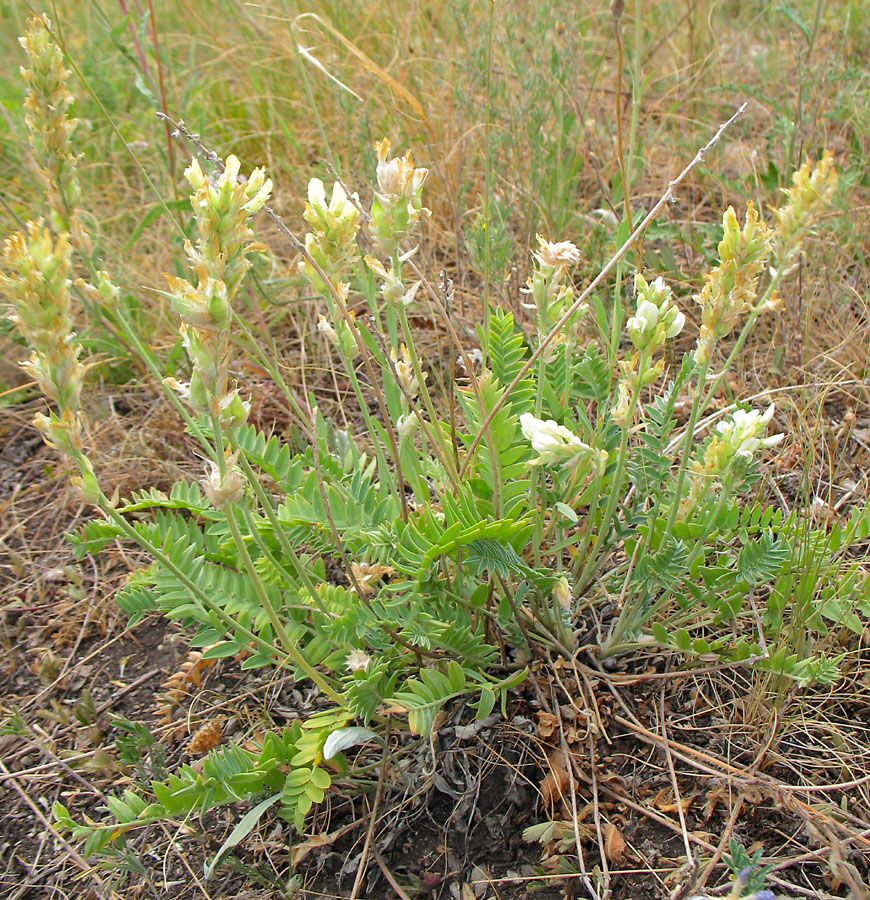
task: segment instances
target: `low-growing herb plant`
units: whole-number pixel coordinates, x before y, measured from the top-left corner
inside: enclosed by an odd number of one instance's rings
[[[53,406],[35,422],[48,442],[71,461],[82,497],[102,513],[73,538],[82,555],[122,538],[147,549],[152,562],[133,574],[116,599],[134,621],[154,609],[190,628],[204,658],[237,658],[244,670],[275,665],[318,687],[324,708],[256,740],[225,745],[149,787],[108,799],[109,822],[76,821],[60,802],[54,808],[59,825],[85,840],[84,855],[106,850],[140,826],[240,800],[257,799],[256,817],[272,807],[303,832],[309,811],[348,770],[344,751],[397,727],[425,736],[445,703],[461,697],[480,718],[488,716],[525,677],[531,656],[572,656],[590,634],[602,661],[648,647],[756,666],[801,683],[836,680],[837,662],[787,626],[790,603],[811,605],[806,627],[821,635],[825,621],[860,630],[855,605],[868,602],[865,572],[847,559],[848,547],[870,534],[869,515],[857,510],[846,526],[824,533],[752,496],[761,457],[784,438],[770,431],[775,408],[738,403],[711,413],[718,390],[758,317],[776,315],[802,243],[836,187],[831,155],[801,167],[769,226],[751,202],[742,216],[725,211],[718,263],[692,301],[700,308],[700,332],[670,370],[664,348],[690,328],[683,298],[661,279],[637,271],[630,296],[609,303],[589,288],[579,295],[571,275],[581,256],[573,242],[537,239],[525,292],[526,322],[494,306],[478,331],[479,348],[461,342],[448,312],[453,287],[447,277],[436,290],[415,264],[427,171],[382,140],[371,202],[312,178],[304,217],[311,230],[300,242],[300,272],[323,301],[314,340],[324,341],[356,401],[366,432],[354,435],[323,416],[313,392],[302,400],[264,351],[261,356],[311,440],[302,453],[251,425],[245,386],[229,374],[232,330],[247,331],[233,305],[247,270],[268,249],[255,239],[252,222],[267,206],[273,185],[261,168],[242,178],[240,160],[205,154],[188,167],[194,237],[185,244],[190,274],[167,276],[167,291],[190,364],[188,380],[166,379],[163,386],[208,460],[201,481],[182,480],[166,493],[148,488],[123,501],[106,497],[85,446],[84,367],[73,327],[72,289],[99,305],[155,374],[160,370],[125,317],[110,275],[101,269],[77,217],[68,164],[46,167],[55,214],[6,240],[1,289],[32,355],[24,364]],[[462,379],[437,393],[408,312],[421,306],[442,320]],[[26,42],[30,91],[65,90],[60,52],[45,36],[47,20],[32,20]],[[817,583],[801,572],[843,570],[836,583]],[[66,161],[71,125],[51,124]],[[74,281],[74,249],[92,282]]]

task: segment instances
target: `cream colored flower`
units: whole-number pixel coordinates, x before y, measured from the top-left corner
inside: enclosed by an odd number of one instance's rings
[[[379,191],[384,199],[392,201],[403,199],[412,199],[419,191],[428,175],[428,170],[424,168],[415,168],[410,150],[403,157],[388,158],[391,143],[387,137],[375,145],[378,158],[376,175]]]
[[[400,346],[401,359],[396,353],[395,349],[391,349],[390,354],[396,373],[398,381],[406,395],[412,400],[416,397],[420,389],[420,385],[415,373],[411,356],[407,347],[403,342]],[[428,373],[422,372],[423,382],[427,379]]]
[[[558,424],[552,419],[542,420],[529,413],[525,413],[520,418],[521,428],[524,436],[531,441],[532,449],[538,454],[538,458],[532,461],[532,465],[547,465],[566,460],[579,461],[580,458],[594,453],[593,449],[567,428]]]
[[[238,451],[226,458],[223,477],[221,475],[220,466],[213,460],[208,461],[206,469],[206,475],[202,483],[204,492],[212,505],[219,508],[225,505],[238,502],[244,496],[245,480],[243,474],[236,464],[238,457]]]
[[[704,276],[705,282],[701,292],[693,298],[701,306],[702,322],[694,360],[701,365],[708,362],[716,342],[731,332],[743,315],[749,311],[756,299],[759,275],[764,268],[771,252],[774,233],[761,220],[758,212],[750,200],[747,207],[744,225],[740,226],[732,206],[723,214],[723,237],[718,246],[720,265]]]
[[[784,434],[780,433],[767,437],[762,436],[775,411],[774,403],[770,405],[763,414],[756,410],[736,409],[729,420],[718,424],[716,428],[720,438],[728,447],[732,455],[745,457],[751,459],[757,450],[777,445],[783,440]]]
[[[809,159],[792,175],[792,186],[784,191],[789,201],[775,213],[776,221],[776,233],[785,256],[795,248],[800,238],[812,226],[819,215],[830,202],[836,189],[838,177],[833,165],[833,158],[830,152],[826,150],[821,159],[814,165]]]
[[[361,671],[366,671],[371,661],[371,657],[363,650],[354,647],[348,654],[346,660],[346,667],[350,672]]]
[[[338,335],[333,325],[328,321],[324,315],[320,314],[318,317],[317,330],[323,334],[328,340],[337,345],[339,341]]]
[[[571,241],[562,241],[554,243],[548,241],[540,235],[537,235],[538,247],[537,251],[533,251],[533,255],[541,265],[554,269],[567,269],[578,264],[581,257],[579,249]]]

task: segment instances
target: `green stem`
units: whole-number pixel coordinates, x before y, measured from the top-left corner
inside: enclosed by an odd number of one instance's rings
[[[311,425],[309,419],[299,402],[280,372],[277,350],[273,341],[272,351],[275,358],[273,362],[260,347],[259,343],[242,318],[235,310],[233,314],[235,324],[242,332],[249,341],[249,348],[275,383],[281,390],[285,398],[298,418],[298,425],[307,431]]]
[[[202,431],[197,421],[190,413],[174,390],[164,383],[162,374],[152,353],[142,342],[133,326],[119,310],[113,310],[112,317],[121,329],[123,333],[165,394],[184,421],[188,429],[206,451],[213,459],[214,447]]]
[[[575,591],[579,596],[589,584],[600,563],[598,555],[609,537],[613,518],[619,499],[623,481],[633,414],[638,402],[642,388],[643,377],[647,369],[649,360],[646,351],[641,355],[638,367],[637,384],[632,393],[627,414],[617,459],[617,465],[611,485],[607,506],[599,527],[595,542],[578,579]]]
[[[373,448],[378,459],[379,471],[384,472],[389,472],[390,468],[373,419],[370,412],[353,364],[353,359],[349,357],[339,342],[338,349],[347,375],[350,381],[360,410],[366,425],[368,433],[371,437]],[[399,479],[386,479],[391,493],[404,509],[405,505],[404,491],[400,494],[398,484],[401,480],[401,466],[398,453],[398,446],[395,447],[394,462]],[[312,442],[317,441],[318,437],[315,432],[312,437]]]
[[[741,349],[753,325],[760,314],[760,308],[756,307],[750,314],[741,331],[719,374],[711,383],[699,408],[699,414],[702,414],[709,405],[722,383],[734,360]]]
[[[710,354],[700,365],[697,377],[697,384],[688,422],[684,431],[683,442],[683,448],[676,480],[672,504],[665,529],[667,533],[671,532],[676,521],[687,469],[693,446],[694,429],[701,411],[701,398],[704,391],[706,376],[709,366]]]
[[[345,700],[330,684],[302,655],[289,635],[271,603],[262,581],[253,564],[237,522],[232,504],[226,504],[222,509],[232,537],[244,567],[250,579],[259,600],[281,642],[282,647],[295,664],[331,699],[343,707]]]
[[[792,256],[792,252],[785,251],[782,260],[778,261],[776,273],[766,286],[764,292],[750,312],[734,345],[728,355],[720,373],[712,382],[704,397],[699,413],[703,414],[718,390],[731,366],[738,355],[756,321],[765,308],[780,282]]]
[[[540,513],[535,516],[534,535],[532,549],[535,566],[541,566],[541,545],[543,541],[543,514],[547,507],[546,476],[544,468],[540,466],[533,470],[529,486],[529,500],[531,509],[537,512],[539,505],[538,496],[540,483]],[[547,299],[554,275],[550,275],[541,289],[541,295],[536,297],[538,342],[539,346],[547,331]],[[543,391],[546,374],[545,354],[540,355],[537,364],[536,390],[534,412],[536,418],[541,419],[543,408]]]
[[[398,315],[404,340],[409,353],[414,372],[425,407],[431,423],[437,434],[440,432],[437,415],[428,390],[425,381],[410,329],[404,304],[398,304]],[[452,453],[449,448],[443,445],[427,426],[425,422],[420,421],[425,433],[454,485],[458,487],[459,481]]]
[[[237,441],[234,434],[230,433],[227,438],[234,451],[240,451],[238,461],[273,528],[273,532],[283,553],[290,560],[300,579],[311,595],[313,601],[317,601],[319,596],[307,570],[304,564],[292,546],[283,530],[283,526],[271,501],[262,486],[256,474]]]
[[[673,588],[668,588],[656,602],[638,617],[636,603],[629,603],[623,608],[611,633],[600,652],[600,659],[619,654],[622,650],[622,639],[626,632],[635,633],[646,622],[650,621],[657,613],[673,596]],[[726,482],[707,523],[704,532],[696,543],[684,566],[684,571],[689,572],[699,556],[705,552],[707,541],[731,496],[731,490]]]
[[[214,413],[211,417],[214,442],[214,450],[221,480],[224,480],[226,473],[226,459],[224,449],[224,441],[223,432],[220,415]]]

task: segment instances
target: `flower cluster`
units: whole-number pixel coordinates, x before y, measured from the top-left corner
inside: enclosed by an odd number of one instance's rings
[[[636,300],[636,314],[629,318],[626,325],[628,334],[637,350],[642,351],[646,350],[653,351],[664,344],[666,340],[676,337],[683,329],[685,322],[685,315],[674,305],[672,291],[660,276],[650,285],[639,272],[635,277]]]
[[[744,225],[740,227],[733,207],[729,207],[723,218],[724,235],[718,246],[720,264],[705,276],[705,284],[700,294],[694,298],[702,309],[702,323],[695,355],[696,362],[702,364],[708,362],[713,347],[717,341],[731,332],[740,318],[752,307],[757,295],[758,279],[772,250],[773,232],[760,220],[758,212],[750,200],[748,204]]]
[[[534,465],[549,465],[560,462],[567,461],[572,466],[577,466],[586,461],[593,460],[600,474],[607,461],[607,454],[603,451],[598,451],[584,442],[569,429],[558,424],[552,419],[542,420],[529,413],[525,413],[519,418],[523,435],[531,442],[532,448],[539,456],[530,463]]]
[[[838,178],[833,166],[833,159],[830,151],[826,151],[820,160],[814,165],[808,159],[793,175],[791,188],[785,190],[788,200],[787,204],[776,211],[776,235],[780,248],[780,256],[787,256],[796,248],[804,234],[809,230],[823,208],[829,204],[837,185]]]
[[[422,189],[429,172],[424,168],[415,168],[410,150],[401,157],[389,158],[390,140],[385,138],[375,145],[378,157],[377,176],[377,188],[374,194],[369,225],[370,233],[381,252],[388,256],[394,255],[400,241],[409,237],[421,218],[430,214],[429,210],[422,206]]]
[[[770,405],[763,413],[756,410],[736,409],[728,419],[717,424],[715,433],[708,443],[701,458],[692,463],[692,478],[690,492],[680,503],[680,517],[685,518],[698,501],[716,482],[722,480],[730,471],[739,476],[745,472],[759,450],[779,445],[785,434],[779,433],[765,437],[764,433],[775,412],[774,404]]]
[[[360,215],[357,196],[350,200],[340,183],[335,183],[328,204],[323,181],[315,178],[310,180],[308,188],[308,199],[303,216],[313,230],[305,236],[305,247],[308,254],[317,264],[334,286],[345,278],[356,256],[356,239],[360,225]],[[302,260],[299,265],[299,271],[319,293],[327,294],[330,290],[308,260]]]
[[[75,210],[81,198],[81,189],[76,168],[77,159],[68,142],[78,122],[67,113],[74,100],[67,88],[68,71],[63,66],[63,54],[51,37],[51,22],[44,14],[28,19],[26,33],[18,40],[28,56],[28,66],[20,69],[27,91],[24,103],[25,121],[51,208],[51,222],[57,232],[69,232],[74,246],[83,252],[90,253],[91,244],[76,215]]]
[[[758,450],[776,445],[783,440],[784,434],[780,433],[767,437],[763,436],[767,426],[773,416],[775,409],[772,403],[763,413],[753,409],[748,410],[740,409],[735,410],[729,420],[716,424],[716,434],[705,452],[705,461],[709,461],[708,469],[712,472],[722,472],[735,457],[740,457],[747,461],[751,461]]]
[[[55,242],[42,222],[30,222],[26,234],[16,233],[5,241],[3,259],[11,274],[0,274],[0,289],[12,306],[12,320],[31,349],[30,359],[21,365],[35,380],[44,394],[56,404],[60,412],[60,418],[52,414],[52,422],[39,422],[47,441],[63,451],[81,448],[81,422],[78,414],[84,369],[79,360],[81,349],[72,330],[73,324],[69,287],[71,245],[68,234],[62,233]]]
[[[229,156],[224,170],[214,183],[210,182],[195,159],[184,173],[194,190],[190,200],[194,210],[197,236],[195,244],[187,240],[185,248],[196,276],[196,285],[183,278],[166,274],[171,293],[167,294],[182,321],[180,327],[183,343],[193,366],[190,384],[183,385],[170,378],[166,382],[181,394],[197,413],[219,417],[222,425],[230,428],[246,422],[248,409],[236,390],[229,387],[229,327],[232,316],[232,302],[245,274],[252,264],[248,254],[266,249],[252,240],[254,236],[247,220],[267,202],[273,185],[261,168],[255,169],[247,180],[239,180],[239,159]]]
[[[75,460],[80,473],[71,479],[88,502],[96,502],[101,493],[91,464],[82,451],[83,417],[79,409],[84,371],[79,359],[81,348],[72,329],[73,325],[69,287],[71,249],[69,235],[63,232],[54,241],[48,229],[40,221],[28,223],[26,234],[17,232],[5,241],[2,261],[10,274],[0,273],[0,291],[12,306],[11,319],[32,350],[30,358],[21,365],[35,380],[42,391],[58,407],[47,415],[37,412],[33,424],[42,432],[46,443]]]
[[[523,305],[538,312],[539,339],[543,337],[554,323],[574,301],[574,292],[567,273],[580,262],[580,251],[570,240],[553,243],[537,234],[538,249],[532,252],[533,266],[525,291],[531,298],[531,302]],[[567,329],[550,344],[546,354],[547,362],[552,356],[556,345],[563,342],[567,333]]]
[[[617,388],[617,399],[611,411],[612,420],[621,427],[627,425],[632,411],[638,389],[655,381],[664,370],[664,360],[660,359],[651,365],[651,357],[669,339],[676,337],[682,330],[685,324],[685,316],[674,303],[672,291],[660,276],[650,284],[640,272],[635,277],[636,313],[626,321],[626,330],[636,351],[631,358],[619,361],[621,376]]]
[[[184,174],[194,191],[191,197],[191,205],[194,211],[197,236],[195,246],[186,241],[185,248],[192,267],[201,282],[210,278],[225,282],[228,296],[231,300],[252,263],[249,257],[250,252],[266,250],[262,244],[252,242],[254,235],[247,221],[265,205],[272,191],[272,181],[266,177],[263,167],[255,168],[247,179],[239,177],[240,163],[237,157],[230,155],[220,176],[214,181],[207,178],[195,158]]]

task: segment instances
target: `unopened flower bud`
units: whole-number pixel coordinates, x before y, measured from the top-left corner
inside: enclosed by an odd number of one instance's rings
[[[419,423],[416,415],[412,413],[408,413],[399,416],[396,422],[396,429],[402,439],[407,437],[413,433]]]
[[[660,276],[651,285],[639,272],[635,279],[637,302],[637,313],[628,319],[626,327],[630,338],[638,350],[655,349],[663,344],[666,339],[671,339],[680,333],[685,323],[685,317],[674,304],[672,291]]]
[[[572,599],[572,592],[567,577],[563,575],[553,584],[553,595],[560,607],[566,612],[571,609]]]

